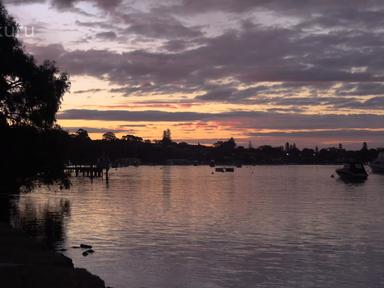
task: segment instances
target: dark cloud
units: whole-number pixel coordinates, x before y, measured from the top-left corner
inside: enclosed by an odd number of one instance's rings
[[[112,31],[107,31],[109,32],[101,32],[96,34],[95,37],[102,40],[115,40],[117,38],[117,34],[116,33]]]
[[[297,94],[303,91],[303,89],[308,86],[305,84],[300,86],[288,85],[286,83],[267,86],[265,85],[259,85],[255,87],[248,88],[242,89],[237,88],[237,83],[233,83],[228,85],[206,85],[200,88],[208,92],[204,94],[196,97],[195,99],[204,101],[217,102],[242,103],[261,103],[266,101],[264,100],[269,100],[273,101],[273,98],[267,98],[261,96],[268,95],[279,95],[284,94],[284,96],[288,96],[293,94]],[[250,97],[253,100],[249,101]]]
[[[339,101],[339,103],[334,103],[333,107],[338,108],[354,109],[369,110],[383,110],[384,108],[384,97],[374,97],[367,100],[362,100],[364,101],[353,99],[352,99],[344,101]]]
[[[95,89],[79,90],[72,92],[74,94],[82,94],[95,93],[104,91],[104,89],[95,88]]]
[[[207,101],[216,101],[231,100],[238,91],[236,88],[232,87],[220,87],[220,86],[212,89],[203,95],[197,97],[194,99],[199,99]],[[237,100],[236,96],[234,100]]]
[[[180,21],[168,14],[169,15],[150,13],[146,13],[140,12],[142,13],[129,13],[131,14],[117,13],[116,18],[120,20],[129,27],[125,29],[125,33],[132,34],[137,34],[152,38],[180,39],[188,38],[186,39],[202,37],[204,35],[201,31],[200,27],[188,27]]]
[[[120,133],[129,132],[132,130],[126,129],[116,129],[104,128],[86,127],[64,127],[64,131],[65,130],[71,133],[74,133],[80,129],[84,129],[85,130],[89,133],[103,133],[107,132]],[[122,128],[124,128],[123,126]]]
[[[344,36],[343,33],[333,36],[321,45],[323,36],[311,36],[300,38],[294,31],[287,29],[275,29],[252,26],[243,31],[237,33],[229,32],[214,38],[206,39],[204,46],[191,50],[174,53],[151,52],[140,50],[124,53],[119,53],[103,50],[90,50],[86,51],[76,50],[64,53],[57,56],[58,63],[65,67],[73,74],[86,74],[98,77],[106,75],[111,82],[122,84],[146,83],[151,82],[152,86],[175,85],[187,87],[193,87],[204,84],[207,80],[217,80],[230,77],[244,84],[252,84],[263,81],[278,82],[379,82],[383,80],[384,71],[382,67],[377,64],[384,49],[380,47],[363,54],[355,47],[351,47],[346,51],[340,44]],[[353,71],[354,66],[366,66],[371,68],[364,71]],[[35,53],[39,54],[39,48],[35,47]]]
[[[352,9],[355,10],[369,10],[370,7],[383,7],[383,3],[379,0],[369,0],[365,1],[355,0],[325,0],[321,1],[315,0],[307,0],[303,1],[293,0],[180,0],[174,2],[175,4],[171,6],[167,5],[162,6],[157,10],[171,10],[176,13],[187,14],[196,14],[214,12],[220,11],[234,13],[240,13],[247,12],[258,9],[277,12],[297,16],[309,16],[315,13],[326,14],[336,10],[338,11],[342,9],[347,11]]]
[[[140,50],[122,53],[103,50],[73,51],[61,51],[56,60],[72,74],[84,74],[107,79],[116,84],[124,85],[121,89],[125,95],[144,95],[149,92],[164,94],[176,91],[182,93],[201,92],[198,100],[213,101],[238,102],[248,98],[271,93],[296,96],[305,88],[314,97],[318,93],[323,93],[328,88],[321,88],[319,84],[353,82],[366,92],[343,86],[336,92],[337,96],[358,96],[368,92],[369,82],[382,82],[384,75],[384,61],[381,56],[384,51],[384,34],[379,23],[375,26],[373,19],[377,22],[383,5],[378,1],[365,1],[363,6],[360,1],[306,1],[300,2],[289,0],[254,1],[216,0],[180,0],[174,5],[157,4],[151,10],[149,5],[146,12],[128,12],[123,9],[114,12],[110,21],[82,22],[78,20],[78,25],[101,28],[108,31],[99,32],[96,37],[116,41],[116,32],[112,32],[108,24],[114,21],[122,25],[119,31],[125,36],[134,34],[159,40],[165,40],[161,50]],[[207,13],[211,11],[224,11],[234,13],[242,13],[253,9],[260,9],[295,16],[299,24],[285,27],[263,26],[253,24],[250,16],[246,22],[241,16],[237,16],[238,22],[242,24],[237,30],[225,31],[217,37],[207,37],[200,26],[187,25],[174,15],[178,13]],[[207,86],[207,82],[220,80],[224,78],[232,78],[239,84],[252,85],[259,82],[283,82],[286,86],[267,88],[262,91],[258,88],[238,89],[236,85],[216,88]],[[370,29],[366,31],[350,29],[343,19],[356,19],[360,22],[370,22]],[[119,5],[120,1],[96,1],[100,7]],[[311,28],[320,26],[338,28],[311,34]],[[42,52],[56,47],[35,47],[34,52],[38,55],[48,55]],[[73,6],[73,1],[57,1],[60,5]],[[376,87],[375,95],[380,95],[381,87]],[[295,87],[288,87],[291,83],[302,85]],[[334,18],[335,23],[324,18]]]
[[[189,49],[189,48],[194,47],[194,46],[196,43],[196,39],[195,39],[192,41],[188,41],[184,39],[172,39],[174,40],[169,40],[164,44],[162,48],[167,51],[170,52],[178,52]]]
[[[322,147],[336,146],[339,143],[347,144],[344,146],[352,147],[355,149],[361,149],[363,142],[368,142],[370,147],[382,147],[383,143],[382,141],[384,134],[384,130],[356,130],[344,129],[332,130],[313,131],[298,131],[282,132],[250,133],[247,135],[249,139],[256,139],[252,143],[259,145],[263,143],[276,145],[280,145],[286,141],[295,142],[301,147],[313,147],[316,145]]]
[[[58,61],[61,56],[66,54],[67,53],[68,53],[61,44],[53,44],[46,46],[42,46],[28,45],[27,43],[26,47],[31,54],[40,62],[41,62],[47,59]]]
[[[344,104],[351,103],[364,103],[368,104],[374,102],[371,100],[363,100],[356,96],[364,97],[367,96],[384,95],[384,83],[346,83],[342,84],[333,82],[329,83],[325,82],[314,83],[308,82],[286,82],[282,84],[266,85],[259,85],[255,87],[243,89],[237,88],[235,84],[217,86],[207,85],[199,88],[207,91],[205,94],[195,97],[195,100],[214,102],[224,102],[233,103],[256,104],[293,105],[307,106],[314,105],[322,105],[333,106],[341,108]],[[302,96],[303,92],[309,95],[310,96]],[[374,104],[369,106],[374,109]],[[345,108],[349,107],[346,104]],[[359,106],[364,108],[364,105]],[[365,107],[369,107],[367,104]]]
[[[347,129],[382,128],[383,116],[369,115],[375,111],[383,109],[384,85],[384,19],[384,2],[380,0],[306,0],[186,0],[141,2],[143,9],[135,9],[119,0],[110,1],[88,0],[109,13],[107,18],[93,21],[78,21],[77,25],[97,31],[94,38],[105,39],[113,43],[124,43],[122,39],[149,41],[144,45],[137,45],[137,50],[122,52],[98,49],[83,50],[67,49],[60,45],[41,46],[29,46],[30,51],[39,59],[55,59],[62,68],[73,75],[88,75],[106,80],[120,87],[111,89],[111,93],[120,93],[126,96],[165,95],[178,94],[185,95],[193,93],[198,96],[190,101],[205,103],[220,102],[242,104],[268,104],[272,106],[269,113],[256,112],[208,113],[145,111],[141,112],[123,111],[68,110],[59,115],[63,119],[93,119],[115,121],[215,121],[245,129],[315,129],[338,128]],[[365,115],[303,115],[277,112],[302,112],[312,106],[327,106],[331,112],[337,109],[366,110]],[[223,15],[235,24],[231,27],[206,27],[199,24],[199,19],[215,21],[215,15]],[[75,8],[78,0],[53,0],[53,6],[59,9]],[[42,2],[38,0],[16,0],[11,3],[21,3]],[[274,21],[263,20],[263,14],[273,16]],[[215,33],[206,32],[211,28]],[[284,19],[291,20],[284,24]],[[233,119],[239,120],[235,125]]]
[[[194,85],[191,83],[186,84],[186,83],[175,84],[171,83],[154,83],[149,81],[147,82],[143,81],[143,82],[132,80],[130,86],[124,86],[117,88],[113,88],[108,91],[115,93],[119,93],[126,97],[133,96],[139,96],[162,95],[170,95],[176,93],[192,93],[204,89],[205,85],[197,85],[199,84]]]
[[[279,113],[270,113],[255,111],[237,111],[221,113],[176,112],[170,112],[150,110],[146,111],[108,110],[98,110],[75,109],[71,110],[66,110],[58,114],[58,119],[82,119],[112,121],[131,121],[154,122],[177,122],[200,121],[219,121],[222,125],[226,125],[226,120],[232,126],[236,128],[263,129],[327,129],[348,128],[352,129],[379,128],[384,129],[384,116],[378,115],[361,114],[357,115],[312,115]],[[235,119],[238,124],[232,124]]]
[[[114,29],[115,27],[116,26],[112,23],[107,22],[109,21],[82,21],[76,20],[75,24],[79,26],[91,28],[97,28],[110,29]]]
[[[344,84],[339,88],[335,91],[336,95],[341,96],[367,96],[384,95],[384,83],[347,83],[345,84]]]
[[[134,121],[153,122],[157,122],[188,121],[192,121],[199,120],[202,118],[211,116],[208,114],[203,114],[191,112],[175,112],[153,111],[137,111],[115,110],[112,111],[108,110],[96,110],[76,109],[71,110],[66,110],[58,114],[58,119],[83,119],[94,120],[117,121]]]
[[[8,3],[18,5],[27,4],[40,3],[44,3],[47,1],[45,0],[3,0],[4,3]]]
[[[154,5],[150,2],[154,7],[153,12],[166,11],[181,14],[197,14],[221,11],[223,12],[238,13],[248,12],[257,9],[270,11],[274,11],[291,15],[302,16],[311,15],[315,13],[327,14],[336,11],[345,10],[345,13],[338,16],[341,18],[346,18],[345,14],[352,18],[357,18],[363,16],[353,14],[354,11],[370,11],[372,7],[379,8],[383,7],[382,1],[378,0],[368,0],[364,1],[356,0],[325,0],[321,1],[313,0],[300,1],[294,0],[179,0],[175,1],[169,1],[159,2]],[[43,2],[50,2],[57,7],[67,7],[72,6],[76,3],[82,0],[5,0],[5,2],[19,4]],[[124,0],[84,0],[84,1],[96,3],[99,6],[105,8],[116,7],[122,4]],[[375,13],[364,15],[364,17],[374,19],[378,18]]]
[[[305,109],[301,107],[290,107],[286,108],[272,108],[266,109],[267,112],[276,113],[300,113],[305,112],[306,109]]]
[[[68,9],[73,8],[76,3],[83,1],[89,2],[94,4],[103,9],[109,10],[115,8],[123,2],[122,0],[6,0],[3,2],[19,5],[35,3],[49,3],[54,7],[60,9]]]
[[[253,137],[267,137],[265,136],[274,137],[280,137],[283,139],[288,139],[291,137],[296,137],[309,138],[313,137],[326,138],[362,138],[362,139],[370,137],[384,137],[384,130],[340,130],[334,129],[332,130],[308,131],[279,132],[267,132],[263,133],[257,132],[248,134],[248,136]]]

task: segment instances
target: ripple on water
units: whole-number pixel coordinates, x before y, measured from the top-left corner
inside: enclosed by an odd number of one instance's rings
[[[384,287],[384,229],[384,195],[382,191],[384,176],[372,175],[363,185],[349,185],[329,177],[336,167],[326,166],[262,166],[241,168],[230,174],[212,174],[209,167],[150,167],[126,168],[113,171],[108,184],[100,179],[91,180],[80,178],[74,179],[72,189],[63,191],[40,188],[32,193],[22,194],[15,202],[17,209],[12,220],[58,247],[68,247],[67,255],[73,259],[76,266],[84,267],[106,280],[107,284],[116,287],[190,287],[203,288],[234,287],[238,288],[269,287]],[[84,258],[78,249],[69,248],[80,243],[91,243],[97,253]]]

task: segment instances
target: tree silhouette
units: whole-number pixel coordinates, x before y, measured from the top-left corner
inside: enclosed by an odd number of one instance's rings
[[[38,128],[49,128],[53,126],[56,120],[55,116],[60,107],[62,98],[64,94],[69,88],[70,84],[67,73],[60,73],[54,62],[46,61],[41,65],[36,64],[35,59],[24,51],[21,43],[16,37],[18,27],[13,18],[9,16],[1,2],[0,5],[0,125],[5,126],[30,126]]]
[[[122,140],[129,142],[137,143],[141,143],[143,142],[143,138],[133,135],[124,135],[126,136],[122,136]]]
[[[112,132],[108,132],[104,133],[102,137],[104,139],[102,140],[109,141],[114,141],[118,139],[114,133]]]
[[[14,19],[9,15],[0,0],[0,133],[1,137],[0,146],[0,172],[2,176],[0,183],[0,194],[5,191],[14,192],[21,186],[30,186],[37,179],[46,182],[53,182],[61,179],[63,184],[67,183],[64,173],[64,164],[67,158],[67,144],[70,140],[68,134],[55,125],[55,116],[60,107],[63,95],[69,88],[70,84],[67,74],[59,72],[54,62],[46,61],[41,65],[36,63],[35,59],[24,51],[22,44],[17,38],[18,26]]]
[[[236,148],[237,145],[234,138],[232,136],[231,138],[224,142],[223,141],[219,141],[215,143],[214,142],[214,147],[230,151]]]
[[[86,141],[91,140],[89,136],[88,131],[87,131],[83,129],[78,129],[75,134],[74,136],[78,139],[81,140]]]
[[[161,141],[162,144],[168,144],[172,143],[171,134],[171,133],[170,129],[167,129],[163,131],[163,137]]]

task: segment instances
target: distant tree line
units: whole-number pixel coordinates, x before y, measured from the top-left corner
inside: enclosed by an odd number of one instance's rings
[[[378,149],[369,149],[366,143],[362,143],[362,149],[355,151],[348,151],[341,146],[318,149],[305,148],[301,150],[293,143],[287,143],[283,146],[275,147],[266,145],[255,148],[251,145],[248,147],[238,146],[234,138],[230,138],[226,141],[220,141],[211,146],[199,145],[192,145],[184,142],[178,143],[171,140],[171,130],[165,130],[162,139],[157,141],[150,141],[134,135],[125,135],[119,139],[113,132],[106,132],[100,140],[92,140],[86,130],[80,129],[75,133],[68,135],[65,141],[66,158],[73,164],[95,164],[100,157],[108,157],[113,164],[118,165],[131,164],[135,161],[144,164],[209,164],[213,162],[220,164],[298,164],[338,164],[352,159],[364,162],[370,162],[378,156]]]

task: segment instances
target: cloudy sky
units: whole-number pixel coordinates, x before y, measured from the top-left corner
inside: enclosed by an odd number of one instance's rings
[[[254,146],[265,144],[281,145],[287,141],[296,142],[298,146],[329,146],[340,142],[351,148],[358,148],[364,140],[372,146],[384,146],[384,2],[379,0],[121,0],[5,0],[6,7],[22,26],[20,35],[27,49],[40,61],[46,58],[56,60],[61,69],[70,73],[72,85],[71,92],[65,96],[58,123],[67,130],[88,129],[94,138],[100,137],[102,131],[115,131],[118,135],[133,134],[150,139],[159,139],[165,128],[170,128],[174,139],[180,141],[210,143],[233,136],[241,143],[253,142]]]

